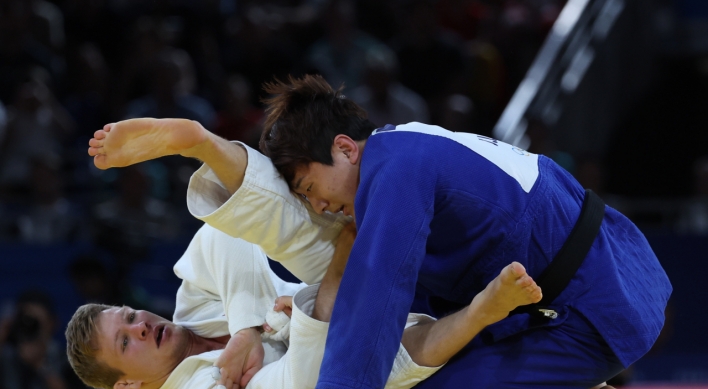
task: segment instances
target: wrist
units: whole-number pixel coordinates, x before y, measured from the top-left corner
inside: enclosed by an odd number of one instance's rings
[[[218,141],[217,137],[206,130],[199,122],[185,119],[173,119],[177,120],[176,125],[186,127],[193,127],[192,130],[195,133],[201,133],[200,137],[204,137],[195,145],[179,152],[182,157],[195,158],[203,161],[210,155],[212,155],[217,152],[218,145]]]

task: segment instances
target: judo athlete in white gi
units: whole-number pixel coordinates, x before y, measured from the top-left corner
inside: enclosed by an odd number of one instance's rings
[[[108,125],[91,140],[89,153],[96,156],[95,164],[102,168],[125,166],[169,154],[192,156],[185,152],[211,142],[210,152],[197,155],[206,163],[191,179],[187,204],[194,215],[244,240],[232,238],[205,226],[195,237],[185,255],[175,266],[175,271],[185,281],[179,291],[174,325],[150,313],[115,307],[97,311],[84,327],[93,327],[97,339],[92,339],[88,328],[83,352],[81,342],[69,339],[69,352],[75,372],[90,385],[109,388],[213,387],[212,364],[221,367],[221,382],[230,388],[243,384],[241,373],[249,374],[249,354],[225,357],[233,340],[263,322],[275,295],[294,291],[303,287],[279,281],[268,269],[266,255],[279,261],[299,278],[308,282],[324,281],[318,300],[330,312],[336,294],[325,290],[332,268],[326,269],[334,251],[332,239],[349,219],[339,215],[317,215],[310,212],[288,189],[268,160],[256,151],[218,139],[195,123],[184,120],[137,119]],[[387,387],[409,387],[436,371],[436,367],[445,362],[487,324],[501,319],[517,306],[540,300],[540,290],[519,264],[514,262],[464,309],[439,321],[414,326],[407,329],[401,343],[410,345],[408,350],[401,348]],[[309,317],[315,301],[316,287],[308,287],[295,294],[290,335],[290,348],[283,358],[284,346],[265,336],[265,367],[253,377],[248,387],[314,387],[324,347],[327,324]],[[92,363],[115,369],[108,380],[96,377],[84,366]],[[232,148],[231,161],[213,157],[221,152],[213,147]],[[197,133],[212,141],[187,139]],[[334,272],[336,290],[343,268]],[[421,321],[421,315],[412,315],[411,324]]]
[[[310,318],[319,286],[309,286],[282,281],[270,270],[265,254],[252,244],[229,236],[207,225],[195,235],[186,252],[174,267],[175,273],[184,280],[177,294],[177,303],[173,324],[144,311],[136,311],[128,307],[112,307],[104,310],[98,315],[97,342],[102,351],[99,358],[108,364],[126,369],[120,357],[135,357],[149,368],[162,358],[158,354],[152,355],[145,348],[168,353],[187,345],[187,339],[197,339],[194,343],[203,343],[204,352],[187,357],[178,364],[160,387],[165,388],[212,388],[217,384],[213,376],[214,365],[223,352],[223,340],[252,323],[262,323],[272,308],[277,295],[295,295],[292,310],[293,321],[289,326],[290,336],[281,341],[279,332],[263,337],[264,367],[251,379],[247,389],[310,388],[315,386],[327,330],[327,323]],[[402,347],[398,363],[393,370],[390,388],[407,388],[435,372],[436,368],[416,366]],[[137,381],[128,376],[117,381],[117,387],[133,387]],[[411,315],[411,325],[425,315]],[[288,338],[292,339],[289,352],[286,346]],[[131,355],[132,348],[142,355]]]

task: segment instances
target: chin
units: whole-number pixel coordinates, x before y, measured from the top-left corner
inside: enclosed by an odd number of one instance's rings
[[[171,334],[172,338],[169,346],[170,346],[172,353],[179,354],[183,354],[189,345],[189,331],[184,328],[180,326],[175,325],[170,328],[172,332]]]

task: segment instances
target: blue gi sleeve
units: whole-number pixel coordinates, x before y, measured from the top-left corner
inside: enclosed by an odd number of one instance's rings
[[[338,292],[329,329],[323,362],[321,368],[317,389],[334,388],[383,388],[389,375],[402,335],[408,313],[415,296],[417,275],[425,255],[426,241],[429,235],[434,203],[436,178],[428,161],[410,160],[385,161],[382,166],[362,168],[355,206],[356,211],[358,234]]]

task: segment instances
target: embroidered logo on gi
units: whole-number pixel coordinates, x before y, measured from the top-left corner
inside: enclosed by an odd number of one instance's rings
[[[477,135],[478,140],[492,144],[496,146],[498,146],[498,140],[488,137],[480,135]]]

